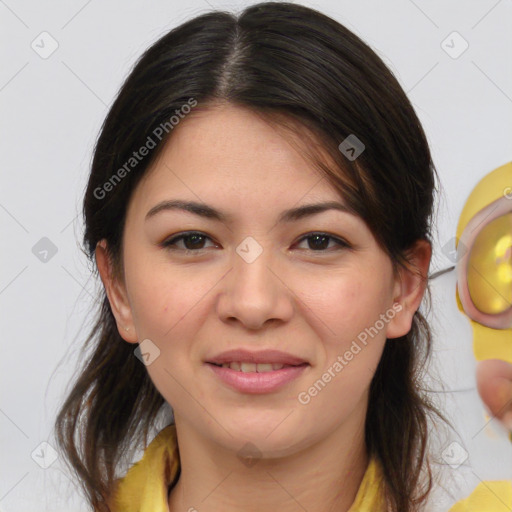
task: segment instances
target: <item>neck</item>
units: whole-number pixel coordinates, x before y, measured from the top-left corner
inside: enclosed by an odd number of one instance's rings
[[[364,417],[355,430],[353,425],[342,426],[320,441],[286,457],[254,459],[253,463],[242,464],[237,454],[201,436],[187,424],[181,425],[176,417],[176,426],[179,442],[181,473],[178,481],[169,496],[169,512],[187,511],[218,512],[276,510],[283,512],[301,512],[305,510],[319,512],[347,512],[353,503],[368,464],[364,441]]]

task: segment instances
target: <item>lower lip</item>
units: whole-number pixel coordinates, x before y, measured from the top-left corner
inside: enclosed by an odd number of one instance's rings
[[[277,390],[289,382],[299,377],[308,365],[307,363],[297,366],[291,366],[282,368],[282,369],[259,373],[255,372],[242,372],[219,366],[209,363],[205,363],[210,367],[217,377],[230,386],[240,392],[257,394],[260,393],[269,393]]]

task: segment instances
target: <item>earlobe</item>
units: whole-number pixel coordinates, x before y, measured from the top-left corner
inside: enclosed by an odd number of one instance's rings
[[[108,249],[106,240],[103,239],[96,244],[95,256],[97,267],[109,301],[112,312],[116,320],[117,327],[120,335],[124,340],[130,343],[136,343],[138,342],[131,309],[124,284],[115,273]]]
[[[397,312],[393,319],[389,322],[386,334],[388,339],[404,336],[410,331],[414,315],[419,308],[426,289],[428,272],[432,252],[431,245],[428,240],[417,240],[407,253],[409,264],[407,269],[401,267],[398,272],[398,275],[395,281],[395,291],[394,302],[400,305],[400,308],[394,306],[393,309]]]

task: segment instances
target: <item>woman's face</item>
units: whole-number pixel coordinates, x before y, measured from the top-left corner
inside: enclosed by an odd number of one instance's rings
[[[273,128],[248,110],[227,105],[195,113],[180,123],[151,170],[139,184],[128,207],[123,240],[124,276],[122,298],[114,308],[121,334],[128,342],[141,342],[151,380],[174,410],[176,424],[195,429],[199,434],[237,452],[248,440],[269,457],[283,456],[310,445],[341,429],[363,429],[369,387],[387,338],[402,335],[400,317],[404,313],[395,301],[402,291],[389,260],[362,219],[343,209],[343,202],[327,181]],[[342,205],[341,209],[318,209],[316,213],[288,214],[304,206],[330,202]],[[192,202],[206,205],[202,215],[169,206],[171,201]],[[222,354],[235,349],[248,353],[228,355],[222,360]],[[213,365],[213,361],[234,363],[227,368]],[[192,230],[198,235],[179,238]],[[282,354],[265,354],[261,351],[278,351]]]

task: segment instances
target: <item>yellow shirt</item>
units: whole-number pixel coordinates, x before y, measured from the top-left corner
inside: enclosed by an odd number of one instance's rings
[[[123,478],[119,481],[110,506],[112,512],[168,512],[168,493],[169,487],[175,484],[179,475],[179,455],[177,446],[175,425],[170,425],[162,430],[149,445],[144,452],[142,459],[131,467]],[[454,505],[449,512],[504,512],[512,510],[512,481],[496,481],[494,482],[483,482],[478,485],[470,496]],[[379,466],[375,460],[371,460],[364,475],[354,502],[348,512],[378,512],[384,510],[384,505],[378,491],[382,477]]]

